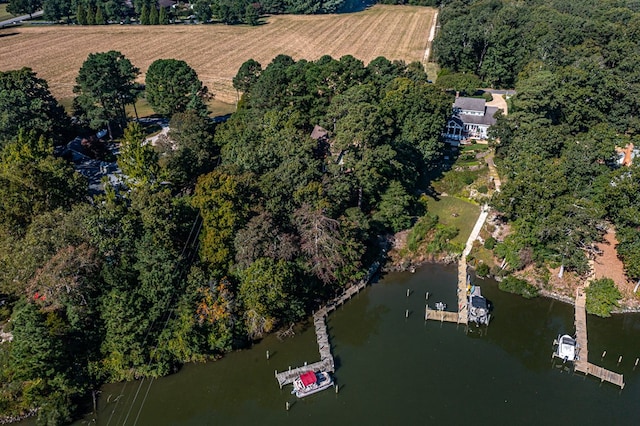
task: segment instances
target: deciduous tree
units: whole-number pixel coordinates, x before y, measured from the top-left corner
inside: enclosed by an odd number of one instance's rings
[[[17,137],[19,130],[32,131],[48,138],[52,138],[56,141],[61,141],[64,131],[69,125],[69,120],[63,108],[51,94],[46,81],[40,78],[29,68],[23,68],[19,70],[0,72],[0,148],[8,141]]]
[[[8,12],[15,16],[23,14],[27,14],[31,15],[42,7],[42,0],[9,0],[7,7],[7,12]]]
[[[248,330],[249,337],[253,339],[258,338],[271,331],[282,321],[289,321],[293,322],[299,319],[303,313],[303,306],[296,296],[296,274],[294,265],[283,260],[276,261],[270,258],[259,258],[248,267],[242,274],[239,295],[245,306],[245,323]]]
[[[0,212],[1,222],[6,226],[26,225],[37,215],[61,207],[70,207],[73,203],[81,198],[85,189],[86,182],[70,165],[60,158],[54,157],[52,141],[31,133],[20,132],[16,140],[6,145],[0,156]]]

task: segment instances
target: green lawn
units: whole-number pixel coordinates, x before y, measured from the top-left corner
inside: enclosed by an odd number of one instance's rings
[[[427,75],[428,79],[434,82],[437,80],[437,76],[440,69],[438,65],[433,62],[429,62],[425,64],[425,71]]]
[[[437,200],[429,198],[427,205],[428,211],[435,214],[439,217],[439,222],[448,225],[454,226],[459,229],[459,234],[451,242],[456,243],[465,244],[480,213],[480,207],[472,203],[455,197],[448,196],[444,196]]]
[[[235,104],[230,104],[221,102],[214,99],[208,103],[208,106],[212,117],[229,114],[235,111]],[[139,98],[136,104],[136,109],[139,117],[147,117],[153,115],[154,111],[144,98]],[[72,110],[73,98],[63,98],[58,100],[62,106],[63,106],[68,114],[72,114]],[[129,117],[135,117],[134,107],[128,104],[125,109]]]
[[[7,9],[7,5],[6,3],[2,3],[1,5],[0,3],[0,21],[2,21],[10,19],[14,16],[7,12],[6,7]]]
[[[483,152],[488,150],[489,148],[488,144],[473,144],[469,145],[465,145],[463,146],[461,151],[464,152],[469,152],[471,151],[476,152]]]
[[[476,267],[481,263],[487,264],[490,268],[494,266],[493,257],[493,252],[485,248],[481,244],[474,247],[471,253],[474,259],[470,264],[471,266]]]

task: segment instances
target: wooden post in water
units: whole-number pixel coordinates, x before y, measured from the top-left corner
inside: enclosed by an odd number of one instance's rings
[[[623,355],[620,355],[617,363],[618,366],[621,362],[623,357],[621,356]]]
[[[336,383],[335,388],[335,393],[337,394],[339,391],[339,387]]]
[[[640,360],[640,358],[637,358],[634,365],[634,370],[635,368],[636,366],[637,368],[638,363]]]
[[[410,293],[410,289],[407,289],[406,296],[409,297]]]
[[[266,353],[266,359],[269,360],[270,356],[269,350],[267,350]]]
[[[405,318],[408,318],[409,314],[409,310],[407,309],[405,313]]]
[[[429,298],[429,292],[426,292],[426,299],[424,300],[428,300]]]
[[[289,412],[290,407],[290,403],[287,401],[285,407],[287,412],[288,410]]]
[[[606,354],[606,350],[604,351],[603,352],[601,358],[602,360],[604,358]]]

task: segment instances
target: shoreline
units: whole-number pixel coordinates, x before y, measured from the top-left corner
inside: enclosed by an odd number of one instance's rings
[[[0,417],[0,425],[10,424],[19,422],[31,417],[35,416],[39,410],[39,408],[33,408],[23,414],[18,415],[14,415],[4,416]]]
[[[438,257],[434,257],[427,259],[422,259],[418,261],[406,259],[399,263],[397,262],[394,263],[390,262],[385,264],[381,269],[385,272],[415,272],[415,270],[429,264],[434,264],[449,265],[455,263],[459,260],[460,255],[449,254]],[[555,300],[575,306],[575,299],[560,293],[545,289],[539,289],[539,296]],[[612,310],[611,314],[627,314],[640,313],[640,308],[628,307],[622,302],[621,307]],[[498,281],[495,276],[482,277]],[[475,268],[470,266],[469,268],[475,271]]]

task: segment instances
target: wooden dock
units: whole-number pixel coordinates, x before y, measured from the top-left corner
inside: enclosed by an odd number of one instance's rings
[[[450,322],[458,324],[468,324],[467,289],[467,265],[466,260],[463,256],[459,261],[458,266],[458,283],[457,287],[458,303],[458,309],[456,312],[435,310],[427,307],[425,311],[425,320],[434,320],[444,322]]]
[[[625,385],[623,375],[611,371],[604,368],[588,362],[588,345],[587,332],[586,309],[586,287],[588,284],[583,288],[576,289],[575,310],[576,339],[579,351],[578,358],[574,364],[576,371],[599,378],[602,382],[606,381],[616,385],[623,389]]]
[[[376,261],[369,269],[366,276],[356,284],[349,287],[340,295],[334,298],[323,307],[313,314],[313,318],[320,357],[320,361],[292,369],[281,372],[275,371],[275,376],[280,387],[291,383],[303,373],[309,371],[319,372],[320,371],[335,372],[335,365],[331,350],[326,322],[327,316],[366,287],[380,267],[380,263]]]
[[[330,360],[324,360],[292,369],[281,372],[276,371],[275,375],[279,385],[281,387],[288,384],[292,384],[294,380],[298,378],[302,374],[308,371],[321,371],[334,372],[335,369],[332,357]]]

